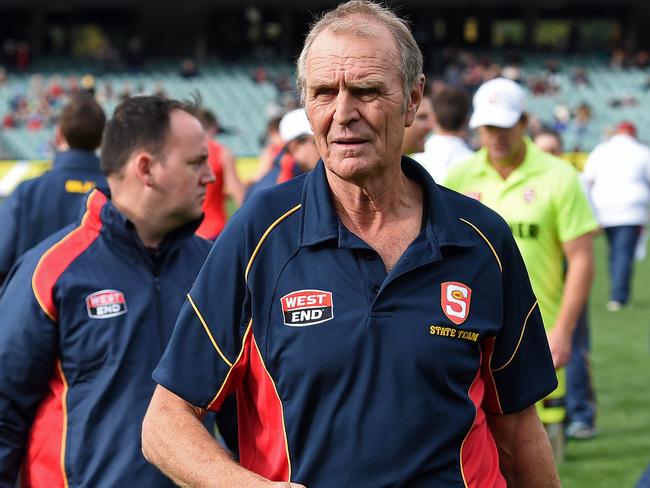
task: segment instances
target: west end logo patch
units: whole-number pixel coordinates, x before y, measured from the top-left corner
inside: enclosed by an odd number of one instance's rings
[[[333,306],[332,293],[327,291],[315,290],[300,290],[289,293],[280,299],[284,318],[284,324],[288,326],[298,327],[314,325],[325,322],[333,318]]]
[[[445,282],[441,284],[441,307],[447,318],[457,325],[462,324],[466,319],[469,313],[472,290],[466,285],[459,282]]]
[[[106,289],[98,291],[87,296],[85,300],[89,317],[95,319],[104,319],[122,315],[128,311],[125,298],[123,293],[119,291],[110,289]]]

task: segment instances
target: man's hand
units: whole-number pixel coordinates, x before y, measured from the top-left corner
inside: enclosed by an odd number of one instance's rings
[[[569,360],[572,346],[572,333],[573,328],[565,327],[556,324],[548,334],[548,341],[552,356],[554,366],[556,369],[565,366]]]

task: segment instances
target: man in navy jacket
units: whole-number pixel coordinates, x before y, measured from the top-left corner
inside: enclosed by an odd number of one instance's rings
[[[0,300],[0,487],[14,488],[20,470],[22,486],[59,487],[173,486],[169,481],[142,457],[140,443],[141,422],[155,385],[150,376],[166,345],[185,297],[209,250],[210,242],[193,235],[200,222],[206,187],[215,177],[207,162],[208,148],[205,132],[187,105],[157,97],[134,97],[122,103],[105,129],[101,164],[111,190],[96,189],[87,196],[83,217],[27,252],[13,268]]]
[[[58,151],[54,159],[52,170],[37,178],[21,183],[9,197],[0,209],[0,220],[3,224],[3,231],[0,235],[0,285],[8,273],[11,267],[22,254],[50,235],[67,225],[76,221],[80,213],[80,207],[86,193],[97,185],[105,186],[105,179],[101,172],[99,159],[94,153],[100,145],[105,122],[104,111],[91,94],[83,92],[75,95],[63,109],[55,131],[55,140]]]

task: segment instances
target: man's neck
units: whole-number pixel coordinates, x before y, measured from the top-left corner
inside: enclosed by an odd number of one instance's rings
[[[143,244],[147,248],[154,249],[158,247],[168,233],[169,229],[164,229],[154,224],[160,220],[155,215],[155,209],[148,209],[140,202],[132,202],[120,197],[120,193],[112,196],[113,205],[132,223],[138,236]]]
[[[423,211],[423,191],[420,185],[406,177],[399,166],[395,166],[385,174],[371,181],[366,181],[361,184],[347,182],[328,172],[327,174],[337,213],[343,225],[377,251],[385,265],[386,271],[390,272],[409,245],[417,236],[421,227]]]
[[[494,167],[501,177],[505,180],[522,164],[525,159],[526,153],[526,144],[522,141],[522,145],[515,150],[512,154],[507,157],[497,160],[491,159],[488,151],[488,162]]]
[[[402,172],[400,167],[362,182],[349,182],[342,179],[328,171],[327,176],[337,211],[343,223],[358,229],[369,229],[382,226],[384,222],[400,214],[403,208],[411,206],[414,194],[413,187],[420,187],[410,180]]]

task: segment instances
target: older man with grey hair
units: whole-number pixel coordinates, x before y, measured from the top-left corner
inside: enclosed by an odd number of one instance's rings
[[[158,385],[143,424],[143,449],[146,457],[181,485],[200,487],[356,487],[507,486],[559,487],[546,437],[533,406],[557,384],[539,312],[520,256],[508,227],[496,215],[475,201],[437,186],[420,165],[401,154],[404,129],[413,123],[423,92],[422,56],[406,24],[386,8],[364,0],[352,0],[325,14],[311,29],[298,63],[298,80],[321,160],[313,171],[256,195],[237,212],[217,241],[182,310],[170,344],[153,375]],[[226,396],[237,394],[239,429],[239,464],[212,440],[199,421],[205,410],[218,411]]]

